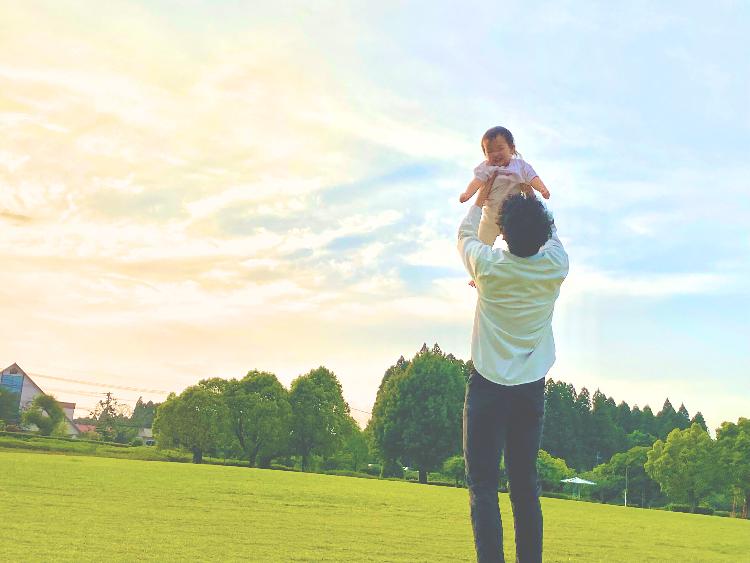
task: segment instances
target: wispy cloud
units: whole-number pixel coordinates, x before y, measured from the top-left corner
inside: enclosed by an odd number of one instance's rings
[[[748,238],[747,165],[741,152],[748,130],[746,60],[723,45],[744,38],[743,24],[720,5],[695,26],[690,15],[641,3],[612,10],[574,3],[531,6],[510,3],[503,14],[478,3],[460,14],[438,2],[428,11],[402,4],[224,6],[220,15],[211,4],[109,3],[95,14],[84,4],[41,3],[4,5],[5,32],[0,40],[0,226],[0,256],[6,268],[0,298],[6,320],[0,353],[53,365],[127,366],[135,373],[147,362],[177,386],[219,363],[229,371],[263,366],[285,374],[325,362],[344,370],[345,390],[371,401],[383,370],[393,359],[432,338],[467,352],[475,296],[455,250],[456,227],[468,207],[455,201],[481,157],[479,136],[498,122],[514,130],[519,148],[552,190],[550,204],[572,261],[558,311],[559,321],[609,323],[603,314],[584,307],[585,298],[653,304],[687,298],[720,300],[730,318],[739,299],[746,298],[750,243]],[[640,319],[626,314],[617,320],[635,330]],[[663,38],[682,37],[679,47]]]

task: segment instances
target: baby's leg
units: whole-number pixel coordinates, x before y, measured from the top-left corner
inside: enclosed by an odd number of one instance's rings
[[[498,210],[493,207],[485,205],[482,210],[482,215],[478,230],[478,238],[485,244],[493,246],[501,231],[498,225],[497,220]]]

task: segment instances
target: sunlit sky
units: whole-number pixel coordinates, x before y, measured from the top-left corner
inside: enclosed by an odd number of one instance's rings
[[[0,352],[2,367],[16,362],[57,399],[77,402],[81,416],[113,385],[176,392],[206,376],[240,377],[253,368],[271,371],[284,383],[322,364],[335,371],[357,419],[364,425],[384,371],[402,355],[410,357],[426,342],[468,360],[475,297],[454,247],[457,227],[469,206],[457,200],[482,156],[478,141],[487,127],[505,125],[552,193],[549,203],[572,264],[556,309],[554,327],[559,359],[548,376],[659,411],[665,398],[704,414],[710,428],[750,413],[750,284],[750,160],[750,66],[747,55],[750,6],[743,2],[684,3],[472,2],[21,2],[0,0],[0,258],[2,262]],[[163,394],[114,388],[121,400],[164,399]]]

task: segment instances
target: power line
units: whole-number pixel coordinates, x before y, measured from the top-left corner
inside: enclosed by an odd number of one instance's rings
[[[140,388],[108,383],[95,382],[49,375],[29,372],[32,376],[67,382],[71,382],[98,387],[119,389],[137,392],[161,394],[167,395],[171,392],[163,390]]]
[[[28,372],[29,376],[44,378],[58,381],[76,383],[98,387],[104,389],[116,389],[136,392],[141,393],[152,393],[166,395],[172,392],[155,389],[140,388],[115,384],[89,381],[50,375],[32,372]],[[50,388],[52,390],[75,394],[79,394],[89,396],[97,396],[104,395],[104,393],[97,393],[90,391],[65,390],[57,388]],[[350,406],[350,409],[358,412],[372,416],[371,412]]]

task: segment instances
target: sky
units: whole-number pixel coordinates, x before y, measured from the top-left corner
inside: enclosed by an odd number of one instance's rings
[[[548,377],[659,411],[665,399],[704,415],[710,428],[750,413],[750,284],[750,160],[750,64],[747,59],[750,6],[743,2],[630,2],[619,6],[594,2],[234,2],[224,1],[0,2],[0,312],[0,364],[18,363],[42,388],[86,414],[106,390],[132,405],[138,396],[157,401],[206,377],[238,378],[254,368],[275,373],[284,385],[321,364],[334,371],[357,420],[365,425],[384,371],[401,356],[412,357],[425,342],[468,360],[475,296],[455,249],[457,226],[470,207],[457,201],[482,157],[479,141],[486,128],[503,124],[552,193],[548,204],[571,260],[554,315],[557,360]]]

